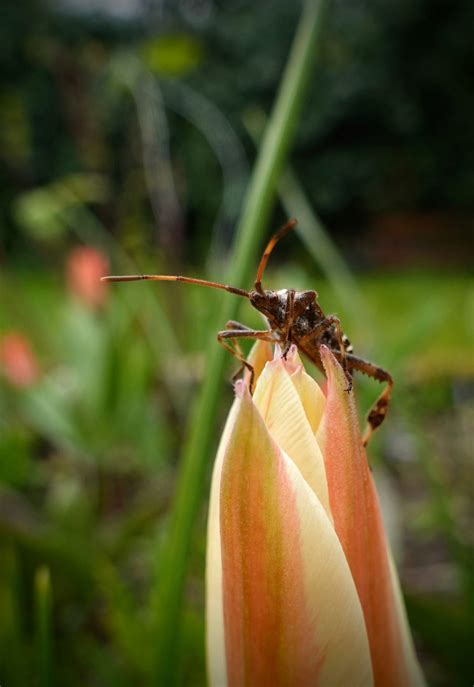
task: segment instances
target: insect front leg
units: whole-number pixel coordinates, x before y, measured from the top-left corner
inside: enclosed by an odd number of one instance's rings
[[[229,320],[225,326],[226,330],[230,331],[235,330],[242,331],[246,332],[251,331],[251,328],[237,321]],[[231,340],[234,347],[232,350],[232,354],[241,362],[245,357],[239,344],[235,336]],[[245,367],[243,362],[236,372],[232,377],[232,381],[235,381]],[[225,346],[226,350],[230,350],[229,345],[230,344],[224,345],[223,341],[219,339],[219,333],[218,335],[219,344],[220,343]]]
[[[238,330],[244,332],[252,332],[253,330],[247,326],[237,321],[229,320],[225,326],[226,331]],[[242,359],[243,357],[243,353],[236,338],[238,337],[233,337],[232,341],[235,350]],[[242,368],[240,368],[236,373],[235,377],[237,377],[240,372]],[[219,340],[219,334],[218,337]]]
[[[227,330],[237,330],[248,331],[252,331],[251,328],[237,321],[231,320],[230,320],[226,323],[225,328]]]
[[[367,445],[373,433],[382,423],[386,416],[390,400],[394,382],[392,376],[385,370],[369,362],[350,354],[346,354],[346,358],[349,369],[356,370],[383,383],[386,383],[386,387],[369,411],[367,418],[368,425],[363,437],[363,446]]]
[[[253,366],[247,361],[238,343],[237,339],[252,339],[266,341],[272,343],[276,342],[272,330],[265,331],[253,330],[237,322],[229,321],[226,326],[231,328],[218,332],[217,337],[218,342],[236,358],[250,373],[250,391],[252,394],[255,372]],[[233,348],[228,342],[228,339],[233,344]],[[240,374],[240,368],[236,374]]]

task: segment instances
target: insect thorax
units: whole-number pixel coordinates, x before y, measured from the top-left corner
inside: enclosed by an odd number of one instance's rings
[[[315,291],[298,291],[283,289],[278,291],[268,290],[262,292],[254,291],[250,293],[250,303],[258,310],[267,317],[271,328],[281,330],[287,330],[288,321],[291,320],[291,328],[298,337],[304,336],[312,330],[324,316],[317,303],[317,295]]]

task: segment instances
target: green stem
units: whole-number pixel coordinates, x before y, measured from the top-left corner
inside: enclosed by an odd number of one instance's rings
[[[190,430],[184,448],[173,507],[170,516],[166,539],[161,546],[156,594],[152,602],[152,611],[154,615],[156,662],[155,684],[171,686],[177,682],[177,650],[184,585],[193,526],[200,506],[205,476],[215,441],[215,423],[226,362],[226,352],[216,344],[214,332],[209,347],[206,377],[192,416]],[[307,0],[302,13],[271,117],[266,128],[247,192],[241,217],[237,228],[235,247],[227,282],[239,286],[249,283],[256,260],[257,251],[266,230],[275,196],[278,179],[293,140],[304,95],[319,42],[320,32],[329,0]],[[236,317],[240,300],[227,294],[221,309],[219,326]]]
[[[38,684],[42,687],[51,687],[53,680],[52,641],[52,602],[51,585],[49,569],[45,567],[42,567],[37,570],[34,581],[35,599],[36,643],[37,654]]]

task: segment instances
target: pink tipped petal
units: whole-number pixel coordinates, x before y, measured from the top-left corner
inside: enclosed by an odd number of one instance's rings
[[[372,679],[369,651],[362,612],[350,572],[337,536],[322,506],[293,463],[273,442],[248,392],[242,398],[225,454],[221,475],[220,514],[224,619],[228,683],[211,680],[213,687],[273,686],[370,687]]]
[[[329,497],[323,457],[297,389],[286,369],[282,358],[278,357],[267,364],[260,377],[254,392],[254,401],[273,439],[294,462],[330,517]]]
[[[327,348],[322,345],[320,352],[328,380],[328,390],[324,415],[317,435],[325,460],[331,508],[335,527],[352,572],[364,613],[370,645],[376,687],[409,687],[422,684],[411,668],[416,659],[404,637],[392,581],[388,549],[378,499],[361,440],[355,407],[353,394],[347,391],[347,380],[341,367]]]

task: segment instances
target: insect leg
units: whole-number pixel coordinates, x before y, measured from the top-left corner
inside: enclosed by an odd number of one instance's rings
[[[334,315],[330,315],[321,320],[312,330],[298,340],[298,345],[302,343],[303,347],[305,343],[309,341],[317,338],[325,331],[337,323],[339,323],[339,319]]]
[[[367,419],[368,425],[363,437],[363,446],[367,445],[374,431],[381,425],[385,418],[389,405],[394,382],[392,376],[385,370],[369,362],[350,354],[346,354],[346,358],[349,369],[356,370],[383,383],[386,383],[386,387],[382,393],[373,405],[369,412]]]
[[[237,330],[245,332],[253,331],[249,327],[237,321],[230,320],[226,323],[225,328],[227,330]],[[235,337],[233,337],[232,342],[236,351],[241,359],[243,356],[242,351]],[[240,368],[237,372],[235,376],[236,377],[239,375],[242,368]]]
[[[251,331],[251,328],[243,324],[233,320],[229,320],[226,324],[225,326],[226,330],[231,330],[236,329],[246,331]]]
[[[246,326],[232,321],[226,324],[237,324],[239,328],[229,329],[218,332],[217,337],[218,342],[235,357],[236,357],[243,366],[249,370],[250,374],[250,392],[252,393],[255,372],[253,366],[247,361],[242,352],[238,343],[237,339],[241,338],[254,339],[271,342],[275,341],[273,334],[270,330],[266,331],[253,330],[245,327]],[[225,339],[230,339],[234,347],[232,347]]]
[[[256,331],[241,323],[230,319],[226,324],[226,330],[238,330],[247,333],[247,337],[243,334],[239,336],[242,338],[263,338],[261,337],[255,337],[252,333],[248,334],[249,332]],[[244,358],[243,353],[234,335],[232,338],[232,343],[234,347],[232,354],[240,360]],[[242,362],[241,366],[232,377],[233,381],[238,378],[245,366]],[[268,338],[268,342],[273,342],[273,339]],[[258,332],[261,334],[265,334],[265,332]],[[228,351],[228,346],[225,346]],[[223,345],[222,341],[219,342]]]

